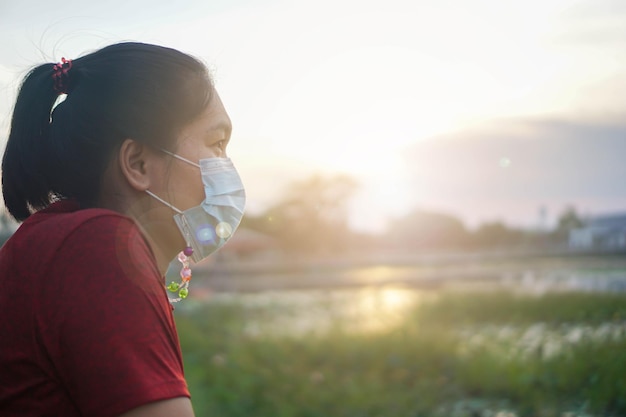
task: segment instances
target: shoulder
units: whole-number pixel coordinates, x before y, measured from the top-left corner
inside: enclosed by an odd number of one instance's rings
[[[70,202],[59,202],[45,210],[34,214],[23,224],[23,228],[27,229],[39,229],[39,231],[46,230],[54,236],[65,238],[77,233],[99,230],[105,231],[115,228],[130,230],[131,229],[138,229],[132,219],[117,212],[111,210],[100,208],[91,208],[79,209]]]
[[[26,256],[32,259],[25,274],[45,275],[50,282],[56,277],[72,276],[87,273],[89,277],[108,276],[113,280],[122,277],[160,277],[154,256],[148,243],[143,234],[133,219],[111,210],[96,208],[78,209],[73,202],[61,201],[40,212],[35,213],[24,222],[12,238],[11,250],[19,260]],[[18,268],[24,265],[23,261],[18,263]]]
[[[148,243],[140,229],[132,219],[111,211],[99,209],[85,209],[74,213],[69,219],[60,221],[58,227],[64,231],[60,234],[59,244],[54,266],[57,271],[61,270],[71,275],[78,273],[87,274],[91,277],[90,282],[96,277],[106,278],[111,283],[122,280],[127,284],[131,281],[143,281],[145,290],[146,280],[151,284],[159,282],[160,277],[154,256]]]
[[[34,214],[25,221],[15,234],[19,242],[27,242],[30,252],[35,254],[44,253],[53,248],[64,250],[77,245],[82,246],[83,252],[96,246],[101,250],[108,246],[122,247],[132,244],[148,247],[147,242],[134,220],[120,213],[111,210],[100,208],[90,208],[80,209],[73,201],[59,201],[46,209]]]

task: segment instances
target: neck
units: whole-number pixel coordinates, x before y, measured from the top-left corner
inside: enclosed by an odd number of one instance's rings
[[[156,207],[150,205],[150,200],[144,199],[143,201],[137,200],[134,205],[116,206],[109,205],[109,208],[124,214],[133,219],[140,229],[155,257],[157,263],[157,267],[161,275],[165,275],[170,263],[178,254],[185,247],[185,243],[173,219],[174,214],[171,209],[165,206]]]
[[[170,263],[185,247],[184,242],[172,218],[169,222],[147,222],[136,219],[148,241],[157,262],[157,266],[161,275],[165,275]]]
[[[152,239],[149,239],[150,246],[155,256],[157,262],[157,266],[161,276],[165,276],[168,269],[170,263],[175,257],[177,253],[173,253],[171,257],[167,255],[159,248],[159,246],[153,243]]]

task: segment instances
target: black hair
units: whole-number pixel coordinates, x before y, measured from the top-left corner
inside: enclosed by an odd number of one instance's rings
[[[18,220],[24,220],[34,211],[46,207],[56,200],[68,198],[75,199],[84,207],[96,205],[103,174],[110,160],[123,141],[128,138],[159,147],[169,148],[179,130],[202,113],[212,96],[213,86],[205,65],[195,58],[174,49],[148,44],[128,42],[111,45],[72,61],[63,82],[67,97],[52,110],[59,96],[53,75],[58,72],[53,64],[43,64],[30,71],[23,80],[14,108],[9,136],[2,161],[2,189],[6,208]]]

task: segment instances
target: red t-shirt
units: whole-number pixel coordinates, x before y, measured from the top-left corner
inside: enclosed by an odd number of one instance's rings
[[[61,201],[29,217],[0,250],[0,417],[72,417],[77,416],[112,417],[149,402],[190,395],[185,382],[179,344],[171,309],[156,261],[146,241],[135,223],[123,215],[104,209],[80,209],[73,201]]]

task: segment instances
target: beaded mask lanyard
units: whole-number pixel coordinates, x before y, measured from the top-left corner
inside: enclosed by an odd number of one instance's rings
[[[182,264],[180,275],[181,281],[177,282],[173,281],[166,287],[169,291],[178,295],[176,298],[169,298],[170,303],[176,303],[188,297],[189,293],[189,286],[192,274],[189,264],[189,258],[193,253],[193,249],[190,244],[190,240],[189,227],[183,214],[183,212],[151,192],[146,190],[147,193],[173,210],[182,215],[183,222],[185,223],[185,232],[186,246],[183,251],[180,252],[177,257],[178,261]]]
[[[191,270],[189,266],[189,259],[187,253],[189,248],[190,252],[189,255],[193,254],[193,250],[191,247],[187,246],[184,251],[180,252],[177,258],[182,264],[182,268],[180,274],[181,279],[180,283],[173,281],[165,288],[174,293],[178,292],[178,297],[174,298],[169,298],[169,301],[173,303],[178,302],[188,297],[189,291],[189,285],[192,275]]]

